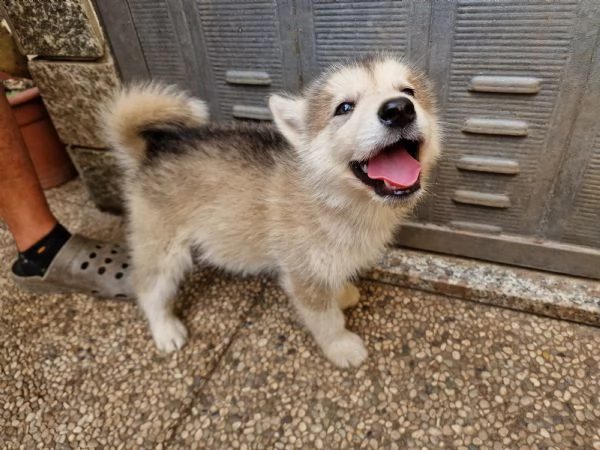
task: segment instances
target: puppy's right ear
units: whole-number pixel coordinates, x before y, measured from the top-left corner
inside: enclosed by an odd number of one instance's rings
[[[274,120],[277,127],[284,136],[293,146],[298,147],[301,141],[301,134],[303,127],[303,121],[305,105],[304,99],[292,97],[285,97],[275,94],[270,96],[269,101],[269,106]]]

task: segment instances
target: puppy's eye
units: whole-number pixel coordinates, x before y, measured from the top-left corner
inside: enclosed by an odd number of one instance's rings
[[[402,88],[402,93],[406,94],[407,95],[413,97],[415,97],[415,93],[414,89],[410,88],[404,88],[403,90]]]
[[[337,106],[337,107],[335,111],[334,116],[343,115],[347,114],[353,111],[355,106],[356,105],[352,102],[344,102]]]

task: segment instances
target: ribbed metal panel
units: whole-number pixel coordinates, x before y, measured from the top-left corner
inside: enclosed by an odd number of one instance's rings
[[[271,89],[283,89],[282,76],[280,38],[277,19],[277,2],[249,0],[242,2],[235,0],[206,1],[202,0],[197,2],[200,22],[214,76],[222,114],[225,120],[232,119],[235,104],[256,107],[266,107],[266,99]],[[271,85],[259,85],[249,86],[227,83],[227,71],[259,71],[267,74],[271,81]]]
[[[359,1],[347,0],[343,1],[327,0],[314,0],[313,5],[316,48],[316,57],[319,68],[323,68],[342,59],[378,49],[390,49],[402,53],[406,50],[408,41],[407,26],[407,19],[410,8],[410,1],[375,1],[371,0]]]
[[[574,206],[569,219],[565,232],[564,240],[570,243],[600,248],[600,134],[598,134],[595,141],[592,159],[589,162],[583,178],[582,186],[575,199]]]
[[[461,1],[457,2],[452,49],[448,62],[450,66],[444,115],[446,126],[445,156],[439,169],[438,186],[430,202],[431,208],[422,218],[441,224],[456,221],[476,222],[500,227],[507,232],[524,233],[522,217],[526,214],[530,201],[544,201],[530,198],[531,186],[535,181],[535,174],[544,155],[546,135],[552,126],[552,118],[564,68],[569,58],[569,47],[573,32],[577,1],[564,1],[551,7],[545,2],[514,1]],[[541,88],[537,94],[525,95],[514,93],[475,92],[470,89],[474,76],[536,78]],[[520,174],[514,176],[458,171],[455,164],[464,156],[505,158],[517,162]],[[455,189],[480,192],[510,197],[510,207],[500,210],[471,205],[458,204],[451,199]],[[490,127],[484,135],[486,122]]]
[[[129,6],[151,77],[186,88],[190,88],[185,73],[181,52],[177,42],[176,34],[180,31],[175,29],[169,15],[168,8],[165,0],[129,0]]]

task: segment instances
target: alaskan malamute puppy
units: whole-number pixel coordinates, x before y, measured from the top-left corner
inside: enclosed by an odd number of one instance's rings
[[[440,152],[440,134],[433,93],[425,76],[391,54],[377,54],[333,66],[299,95],[272,95],[268,101],[276,127],[245,124],[210,126],[206,104],[172,87],[149,84],[132,86],[121,91],[105,110],[106,135],[125,169],[125,193],[128,207],[132,258],[132,281],[140,305],[146,315],[156,346],[167,353],[183,347],[188,332],[171,307],[184,272],[192,266],[192,250],[197,250],[203,260],[227,270],[248,274],[268,271],[276,274],[303,322],[327,357],[339,367],[359,366],[368,355],[361,337],[345,328],[343,309],[358,304],[359,290],[350,282],[359,270],[378,260],[397,228],[426,191],[435,161]]]

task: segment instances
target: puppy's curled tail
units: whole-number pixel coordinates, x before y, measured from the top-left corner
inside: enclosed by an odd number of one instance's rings
[[[149,142],[154,132],[173,133],[183,129],[194,128],[207,124],[209,120],[209,113],[206,104],[201,100],[191,97],[177,87],[155,83],[142,83],[123,87],[103,106],[101,113],[101,117],[104,134],[107,144],[115,150],[124,168],[129,169],[136,169],[147,159]]]

